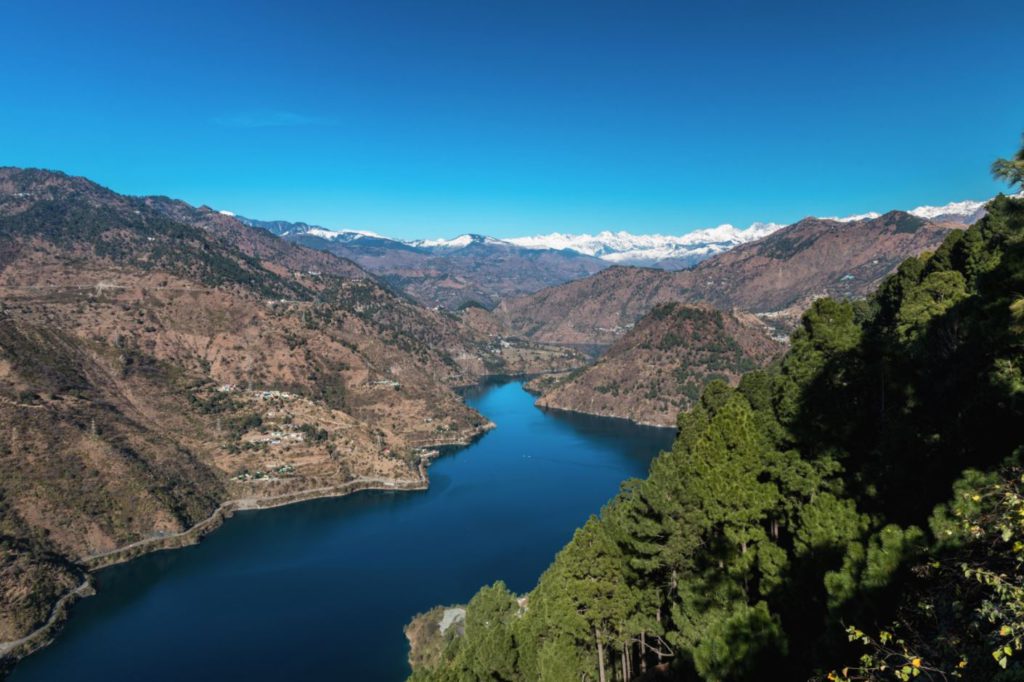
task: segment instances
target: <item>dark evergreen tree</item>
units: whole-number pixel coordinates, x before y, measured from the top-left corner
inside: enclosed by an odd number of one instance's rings
[[[1024,200],[1000,196],[987,205],[988,215],[969,229],[952,233],[935,253],[906,260],[868,302],[817,300],[804,315],[785,357],[769,369],[747,374],[736,389],[712,381],[692,410],[680,416],[677,442],[653,462],[648,479],[627,481],[599,518],[591,518],[556,558],[521,610],[502,585],[486,588],[470,603],[465,638],[426,679],[629,680],[664,662],[680,680],[806,679],[827,674],[834,679],[946,679],[949,674],[973,680],[1020,679],[1024,671],[1015,661],[1024,644],[1024,494],[1019,467],[1024,444]],[[1013,184],[1022,182],[1023,150],[1011,161],[998,161],[993,172]]]

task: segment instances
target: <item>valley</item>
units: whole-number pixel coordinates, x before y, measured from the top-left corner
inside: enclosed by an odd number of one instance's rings
[[[414,682],[481,679],[606,681],[811,679],[816,680],[1008,680],[1020,674],[1022,591],[1024,492],[1020,425],[1024,404],[1024,199],[999,196],[989,203],[985,217],[965,230],[951,228],[936,249],[906,258],[864,299],[842,296],[818,298],[802,313],[781,359],[729,381],[712,381],[679,417],[675,443],[653,461],[646,477],[624,481],[617,496],[577,529],[527,593],[495,577],[467,601],[438,600],[447,606],[424,609],[406,625]],[[674,314],[695,327],[698,312],[677,306],[655,308],[596,364],[550,389],[551,396],[592,374],[602,381],[632,379],[631,371],[611,371],[622,352],[647,361],[657,346],[656,322]],[[1012,160],[997,160],[992,173],[1015,184],[1024,183],[1024,146]],[[890,214],[882,227],[898,234],[925,229],[923,224]],[[789,253],[808,247],[803,239],[783,242]],[[610,384],[594,384],[601,394]]]
[[[429,469],[430,487],[419,491],[369,490],[337,499],[320,499],[274,509],[237,511],[201,543],[171,552],[152,553],[92,573],[97,594],[77,602],[53,644],[21,661],[10,675],[11,682],[72,678],[84,682],[133,678],[140,668],[156,681],[239,677],[268,682],[296,675],[308,679],[330,678],[342,670],[352,679],[400,680],[410,674],[403,626],[417,610],[428,608],[435,600],[466,601],[481,583],[499,576],[518,589],[526,589],[577,525],[614,493],[623,479],[644,474],[652,457],[671,442],[672,432],[587,416],[544,414],[517,382],[495,380],[465,391],[467,406],[498,426],[472,444],[434,460]],[[378,586],[388,586],[386,600]]]
[[[48,621],[56,601],[83,582],[96,557],[116,555],[120,547],[159,548],[209,518],[227,501],[297,500],[391,481],[423,483],[419,463],[438,447],[469,443],[492,425],[464,403],[455,390],[491,374],[517,374],[577,367],[582,360],[573,352],[522,341],[512,343],[477,332],[452,313],[428,310],[395,293],[353,262],[291,244],[218,213],[162,198],[121,196],[83,179],[43,171],[2,169],[0,177],[0,420],[6,426],[0,434],[0,576],[0,641],[17,641]],[[21,655],[46,640],[43,636],[3,654]]]
[[[712,381],[735,387],[744,373],[767,365],[785,350],[784,337],[807,304],[821,294],[856,300],[905,258],[929,250],[964,224],[944,215],[945,223],[898,212],[851,221],[808,219],[725,249],[684,270],[622,266],[576,251],[529,248],[479,236],[453,244],[381,244],[377,236],[326,240],[308,226],[289,238],[296,225],[260,223],[163,197],[128,197],[60,172],[0,168],[0,422],[10,425],[0,437],[3,603],[0,656],[13,662],[57,634],[73,601],[92,592],[93,571],[155,551],[193,544],[235,513],[366,490],[422,490],[428,486],[425,465],[442,449],[470,444],[495,425],[465,404],[457,391],[491,376],[526,376],[539,408],[672,428]]]
[[[334,680],[436,682],[1024,682],[1024,98],[1017,77],[1024,2],[516,2],[345,0],[156,2],[51,0],[2,4],[0,134],[0,682],[262,682]]]

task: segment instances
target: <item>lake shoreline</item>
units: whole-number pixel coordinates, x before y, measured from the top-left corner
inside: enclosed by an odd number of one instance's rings
[[[679,427],[675,424],[665,424],[645,422],[622,416],[588,411],[579,409],[572,409],[541,404],[538,399],[534,404],[539,409],[547,412],[569,414],[583,415],[621,421],[629,424],[648,428],[669,429],[675,430]]]
[[[533,380],[547,377],[570,376],[574,370],[553,372],[533,377],[523,384],[524,390],[536,398],[534,405],[544,411],[583,415],[623,421],[638,426],[666,429],[677,429],[676,423],[668,424],[641,421],[626,416],[589,411],[582,409],[575,409],[548,405],[541,402],[550,386],[543,387]]]
[[[220,527],[237,512],[273,509],[316,500],[346,497],[359,492],[372,491],[418,492],[429,489],[428,467],[436,458],[465,449],[496,427],[489,420],[478,432],[458,443],[446,443],[434,446],[420,456],[417,466],[418,477],[406,479],[380,479],[359,478],[333,486],[302,490],[264,498],[240,498],[223,502],[209,516],[186,529],[172,535],[142,539],[116,549],[82,558],[80,562],[85,570],[85,580],[56,600],[45,623],[21,638],[0,643],[0,680],[7,676],[18,662],[52,643],[69,617],[71,607],[80,600],[96,594],[93,577],[97,571],[153,553],[193,546]]]
[[[573,529],[617,492],[622,480],[644,474],[652,458],[667,447],[672,432],[589,415],[556,414],[537,409],[519,376],[488,380],[462,396],[490,422],[487,432],[464,434],[461,446],[445,443],[418,453],[430,476],[425,487],[415,463],[397,474],[407,487],[424,487],[418,495],[354,495],[357,485],[296,494],[243,508],[285,507],[271,514],[242,514],[216,534],[211,532],[233,512],[246,510],[233,506],[185,534],[158,538],[90,558],[97,599],[66,601],[48,631],[36,633],[32,644],[19,648],[24,660],[3,671],[20,682],[68,679],[91,681],[134,679],[142,666],[152,666],[153,679],[160,682],[211,675],[211,665],[229,678],[243,670],[250,679],[268,682],[299,670],[313,679],[344,666],[362,679],[404,680],[409,674],[409,641],[401,635],[411,616],[438,603],[462,603],[481,585],[499,578],[523,592],[529,589]],[[397,591],[387,604],[369,591],[350,592],[345,586],[381,579],[395,581]],[[337,651],[332,634],[348,629],[352,650]],[[193,551],[160,556],[157,551],[191,544],[208,535]],[[210,644],[221,636],[236,649],[229,654]],[[449,557],[466,550],[468,540],[474,548],[453,568]],[[241,644],[226,634],[234,625],[247,634]],[[337,497],[330,503],[300,505],[302,499]],[[118,654],[130,641],[133,653],[129,661]],[[280,653],[264,661],[259,654],[269,647]],[[377,481],[371,486],[380,491],[399,489]],[[369,651],[387,665],[368,665]],[[167,642],[175,642],[183,649],[170,655]],[[100,573],[98,568],[123,564]],[[284,626],[279,636],[267,635]]]

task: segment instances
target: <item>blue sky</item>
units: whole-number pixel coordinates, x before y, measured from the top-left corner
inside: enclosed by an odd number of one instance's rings
[[[84,175],[123,193],[169,195],[255,217],[304,220],[335,228],[371,229],[399,237],[453,236],[470,230],[504,237],[550,231],[624,230],[675,234],[725,222],[792,221],[807,215],[846,214],[989,196],[1000,189],[986,174],[992,158],[1013,153],[1024,129],[1024,86],[1020,73],[1020,27],[1024,25],[1024,3],[915,1],[813,2],[508,1],[326,2],[310,0],[27,2],[0,2],[0,164],[53,168]]]

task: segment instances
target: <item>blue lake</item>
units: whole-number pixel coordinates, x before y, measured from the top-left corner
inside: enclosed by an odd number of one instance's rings
[[[313,501],[271,510],[239,513],[196,546],[148,555],[97,574],[99,595],[78,602],[56,643],[21,662],[10,676],[12,681],[170,680],[245,679],[249,682],[290,679],[403,680],[409,672],[403,626],[416,614],[439,604],[465,603],[481,585],[502,579],[516,592],[528,591],[575,529],[616,493],[623,479],[645,475],[651,458],[672,443],[673,431],[637,426],[623,421],[540,411],[518,381],[485,385],[467,392],[466,400],[498,426],[471,446],[436,461],[430,468],[431,489],[424,492],[363,492],[344,498]]]

